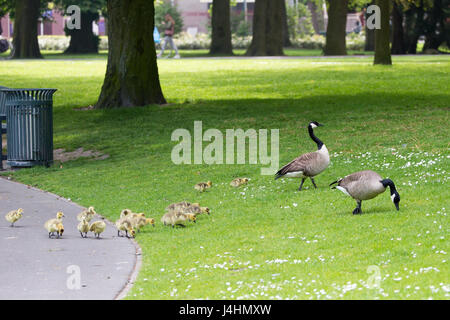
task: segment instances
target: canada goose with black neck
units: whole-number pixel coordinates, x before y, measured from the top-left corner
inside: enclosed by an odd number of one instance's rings
[[[391,199],[398,211],[399,209],[400,196],[396,189],[394,182],[390,179],[384,179],[376,172],[369,170],[365,170],[348,175],[345,177],[330,184],[330,186],[337,184],[333,189],[335,188],[350,196],[355,199],[357,203],[357,207],[354,209],[353,214],[358,214],[362,213],[361,206],[362,201],[374,198],[385,191],[388,186],[390,189]]]
[[[298,157],[280,169],[276,174],[275,179],[287,177],[290,178],[302,178],[301,183],[298,190],[301,191],[304,182],[308,176],[316,189],[317,187],[314,180],[314,177],[326,169],[329,165],[330,160],[328,151],[324,143],[319,138],[315,136],[313,129],[323,125],[315,121],[309,123],[308,127],[308,131],[311,138],[317,145],[318,150],[317,151],[304,154]]]

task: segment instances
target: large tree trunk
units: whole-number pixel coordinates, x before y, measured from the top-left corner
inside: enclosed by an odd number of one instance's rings
[[[283,0],[256,0],[254,8],[253,25],[253,35],[251,44],[247,50],[246,55],[251,56],[272,56],[283,55],[283,27],[282,10]]]
[[[406,50],[404,42],[403,19],[403,14],[402,7],[394,0],[393,5],[392,14],[393,36],[391,52],[393,54],[405,54]]]
[[[108,0],[107,4],[108,16],[108,34],[109,48],[107,69],[102,90],[95,108],[109,108],[141,106],[152,104],[166,104],[160,85],[156,57],[153,35],[154,23],[154,2],[146,0]]]
[[[427,16],[426,22],[427,26],[425,34],[425,41],[423,49],[423,52],[427,52],[427,50],[432,50],[437,51],[441,43],[445,41],[445,23],[443,6],[442,0],[434,0],[433,6]]]
[[[11,58],[18,59],[38,58],[42,58],[39,48],[38,39],[38,30],[37,25],[39,16],[40,0],[16,0],[13,42],[13,48]]]
[[[390,49],[390,28],[389,24],[390,18],[390,0],[377,0],[376,3],[380,8],[380,18],[381,22],[380,29],[375,29],[375,51],[374,64],[392,65]]]
[[[233,54],[232,47],[231,35],[230,16],[230,0],[213,0],[212,11],[212,36],[210,50],[210,54],[220,54],[231,55]]]
[[[424,29],[424,25],[423,21],[424,15],[424,5],[423,0],[420,0],[418,8],[417,6],[411,4],[411,8],[405,12],[405,46],[408,54],[416,54],[418,41]]]
[[[99,38],[95,36],[92,30],[92,25],[93,21],[97,20],[99,16],[98,13],[89,12],[81,11],[81,28],[79,29],[68,30],[68,35],[70,35],[70,42],[69,46],[64,53],[69,54],[98,53]]]
[[[292,45],[290,39],[288,24],[288,20],[287,13],[286,5],[285,1],[282,1],[282,12],[283,30],[283,45],[284,47],[288,47]]]
[[[346,55],[346,26],[348,7],[348,0],[328,0],[329,5],[328,16],[328,22],[326,36],[326,43],[324,49],[324,55]]]

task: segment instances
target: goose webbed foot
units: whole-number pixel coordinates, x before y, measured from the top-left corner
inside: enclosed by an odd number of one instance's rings
[[[310,178],[312,183],[317,190],[317,184],[316,186],[315,182],[313,178]]]
[[[357,206],[353,211],[354,216],[356,214],[361,214],[362,212],[361,207],[362,201],[357,201]]]
[[[305,178],[302,178],[301,184],[300,185],[298,191],[301,191],[302,189],[303,184],[305,180]]]

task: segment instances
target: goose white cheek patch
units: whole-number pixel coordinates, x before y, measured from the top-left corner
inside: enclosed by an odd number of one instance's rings
[[[313,123],[311,123],[311,127],[314,128],[315,128],[317,127],[318,126]]]

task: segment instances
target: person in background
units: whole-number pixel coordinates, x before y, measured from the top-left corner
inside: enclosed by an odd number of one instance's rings
[[[157,56],[159,59],[163,55],[168,43],[170,43],[171,47],[171,48],[175,50],[175,54],[174,59],[179,59],[180,57],[178,51],[178,49],[175,44],[173,40],[174,31],[175,27],[175,20],[169,15],[171,14],[166,14],[165,17],[165,22],[162,23],[165,25],[165,29],[164,34],[165,34],[164,43],[162,47],[161,51]]]

